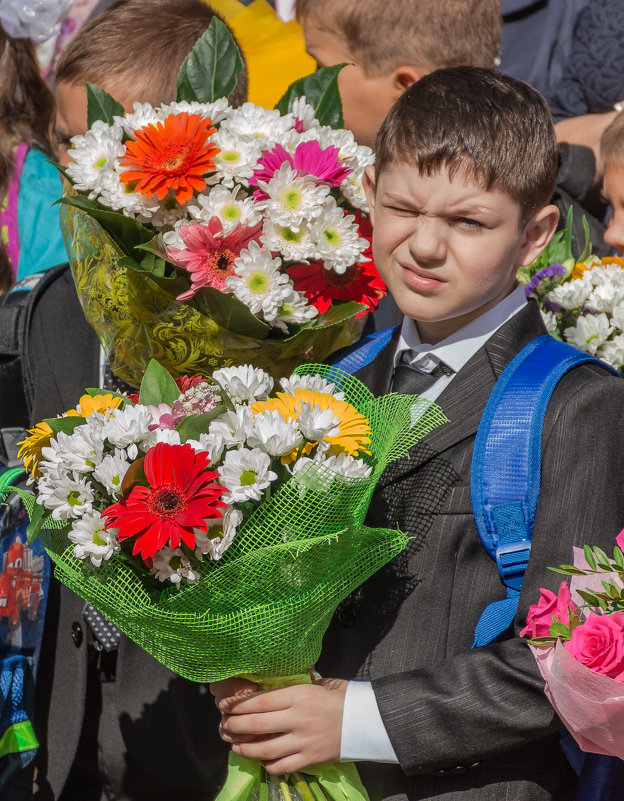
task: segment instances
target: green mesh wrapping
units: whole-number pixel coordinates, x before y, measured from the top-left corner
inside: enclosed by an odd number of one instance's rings
[[[275,676],[304,672],[317,661],[324,633],[339,602],[405,547],[408,537],[399,531],[367,527],[363,524],[377,480],[389,462],[403,455],[430,430],[447,420],[437,406],[422,401],[413,409],[416,397],[393,394],[376,399],[361,382],[328,366],[311,365],[297,369],[301,373],[318,373],[339,382],[347,400],[369,419],[372,431],[373,474],[367,480],[332,480],[333,473],[314,463],[299,481],[289,480],[246,521],[221,561],[201,564],[199,581],[179,588],[164,588],[149,576],[140,576],[122,555],[117,555],[97,569],[76,559],[63,531],[47,530],[40,535],[56,567],[56,577],[112,620],[123,632],[170,669],[192,681],[209,682],[247,673]]]
[[[97,333],[114,373],[133,386],[138,387],[150,359],[154,358],[174,376],[199,375],[210,377],[216,369],[242,363],[250,363],[265,370],[275,378],[290,374],[302,362],[321,362],[334,352],[357,341],[362,334],[365,318],[353,317],[310,329],[305,329],[285,340],[257,339],[228,331],[208,315],[188,304],[174,299],[182,287],[169,291],[161,286],[147,273],[141,273],[120,263],[124,253],[97,221],[84,212],[63,204],[60,213],[61,228],[79,299],[87,320]]]

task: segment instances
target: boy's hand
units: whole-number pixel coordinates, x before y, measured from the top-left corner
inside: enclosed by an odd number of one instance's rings
[[[301,685],[261,692],[250,692],[255,685],[238,679],[212,684],[211,689],[222,715],[220,734],[223,740],[232,743],[232,750],[246,758],[260,760],[270,774],[288,774],[312,765],[339,760],[344,699],[348,682],[341,680],[323,679],[310,685]]]

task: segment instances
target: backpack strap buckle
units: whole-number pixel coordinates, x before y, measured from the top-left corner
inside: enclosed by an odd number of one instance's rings
[[[528,564],[531,548],[531,540],[521,540],[514,542],[505,544],[501,544],[496,548],[495,555],[495,559],[499,573],[505,585],[509,588],[519,592],[521,588],[524,575]]]

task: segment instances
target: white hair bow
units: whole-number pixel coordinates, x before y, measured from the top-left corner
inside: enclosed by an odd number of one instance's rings
[[[7,34],[14,38],[29,38],[36,44],[41,44],[58,32],[62,21],[74,0],[0,0],[0,23]]]

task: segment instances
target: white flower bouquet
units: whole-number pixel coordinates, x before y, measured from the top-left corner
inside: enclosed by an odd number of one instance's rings
[[[536,262],[520,270],[518,276],[524,285],[527,296],[538,301],[547,329],[551,335],[601,359],[620,371],[624,365],[624,261],[616,256],[600,258],[591,254],[591,245],[587,239],[583,252],[577,261],[572,252],[570,231],[572,219],[571,209],[565,229],[557,234]]]
[[[99,88],[88,85],[89,128],[85,135],[72,138],[71,161],[64,174],[74,188],[63,200],[62,224],[79,295],[88,320],[104,342],[113,370],[136,387],[152,355],[176,375],[199,373],[208,376],[218,367],[249,360],[279,376],[291,371],[301,361],[322,361],[333,351],[356,340],[361,332],[362,316],[375,307],[386,289],[370,258],[370,227],[362,184],[363,169],[374,162],[371,149],[357,145],[351,132],[341,129],[342,115],[334,67],[295,84],[275,110],[248,103],[232,109],[227,100],[243,63],[225,26],[216,19],[185,61],[178,79],[178,101],[157,107],[136,103],[130,114]],[[208,75],[212,60],[233,65],[232,71]]]
[[[244,674],[261,683],[305,682],[320,652],[323,635],[339,602],[407,545],[408,538],[399,531],[369,528],[363,523],[376,482],[389,462],[404,455],[423,435],[446,420],[438,408],[423,400],[422,414],[412,415],[415,397],[392,394],[377,399],[356,379],[331,366],[305,366],[281,382],[281,390],[272,395],[273,379],[264,371],[247,365],[216,370],[210,384],[201,377],[174,379],[154,360],[146,371],[138,395],[126,396],[91,389],[68,414],[39,423],[22,445],[21,458],[37,484],[36,497],[22,493],[30,514],[29,539],[40,536],[56,567],[56,576],[115,623],[122,631],[169,668],[194,681],[208,682]],[[358,801],[367,799],[354,767],[333,765],[307,771],[316,777],[284,779],[284,786],[317,787],[315,798]],[[246,799],[269,781],[258,764],[233,755],[235,783],[245,776]]]

